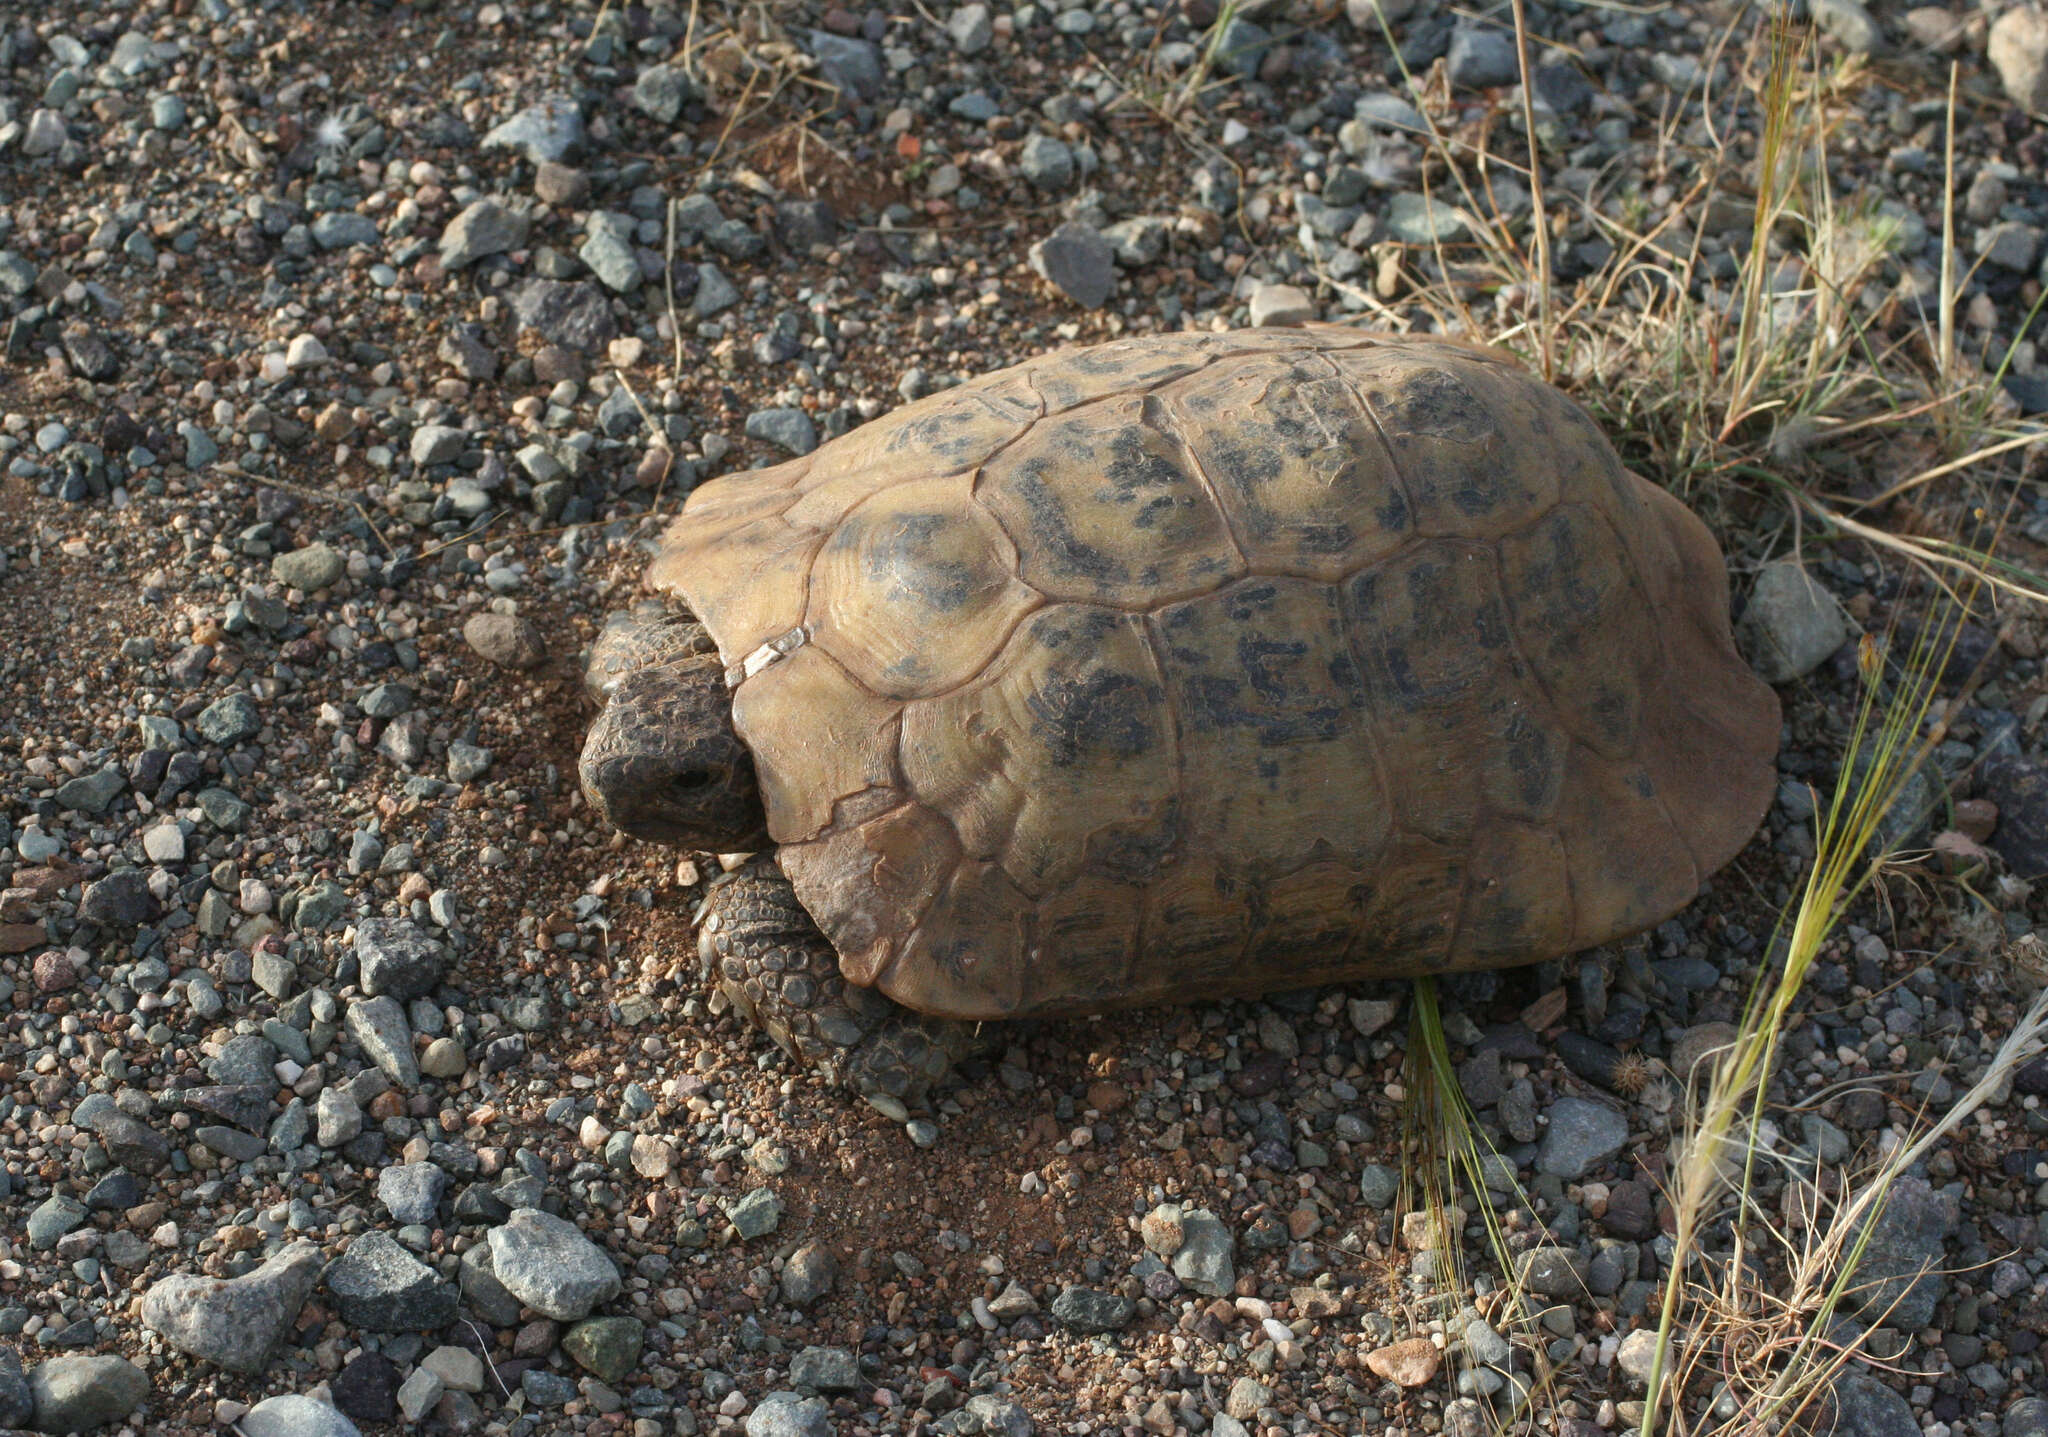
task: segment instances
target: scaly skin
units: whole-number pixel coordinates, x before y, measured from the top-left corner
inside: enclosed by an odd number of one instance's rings
[[[879,1110],[899,1121],[925,1102],[932,1087],[976,1045],[974,1024],[919,1016],[873,990],[845,983],[836,953],[819,931],[770,857],[764,856],[739,869],[711,891],[700,916],[699,953],[706,979],[790,1055],[860,1094]]]
[[[759,850],[770,842],[751,756],[735,731],[722,662],[704,629],[686,614],[654,604],[611,617],[594,645],[585,674],[585,689],[605,708],[587,737],[579,768],[584,790],[606,821],[633,837],[718,853]],[[718,881],[699,914],[699,952],[705,981],[725,993],[737,1009],[795,1059],[816,1067],[898,1121],[926,1102],[931,1087],[974,1045],[973,1025],[922,1017],[874,991],[845,982],[837,956],[768,854]]]

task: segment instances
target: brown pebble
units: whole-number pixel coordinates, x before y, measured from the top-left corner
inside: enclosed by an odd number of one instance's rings
[[[1405,1388],[1421,1387],[1433,1379],[1441,1364],[1441,1353],[1429,1339],[1417,1337],[1405,1340],[1370,1352],[1366,1357],[1367,1364],[1374,1373]]]
[[[527,670],[545,661],[547,657],[545,641],[538,627],[529,620],[513,615],[482,613],[473,615],[464,625],[463,638],[472,649],[487,660],[502,667]]]
[[[557,1326],[552,1320],[536,1319],[519,1328],[514,1338],[513,1349],[515,1357],[544,1357],[554,1350],[557,1340]]]
[[[589,180],[584,171],[575,167],[551,161],[544,161],[538,167],[534,181],[534,194],[548,204],[571,206],[578,204],[589,194]]]
[[[0,955],[12,955],[24,953],[43,944],[46,940],[44,929],[40,923],[0,923]]]
[[[56,993],[70,988],[77,982],[77,975],[71,960],[63,953],[52,948],[40,954],[34,959],[32,970],[36,988],[42,993]],[[37,932],[40,939],[41,931],[39,926]]]
[[[1996,803],[1988,799],[1974,798],[1957,801],[1954,806],[1954,824],[1956,829],[1975,842],[1982,843],[1988,840],[1996,828],[2000,812]]]
[[[1105,1080],[1099,1080],[1090,1084],[1086,1093],[1086,1106],[1106,1116],[1119,1112],[1128,1104],[1129,1098],[1125,1089],[1119,1084]]]

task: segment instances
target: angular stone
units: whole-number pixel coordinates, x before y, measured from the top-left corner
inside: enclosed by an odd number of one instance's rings
[[[296,1241],[245,1276],[228,1280],[185,1274],[170,1275],[153,1285],[142,1299],[142,1321],[179,1350],[237,1372],[254,1375],[263,1372],[276,1345],[290,1329],[320,1275],[323,1263],[317,1245]]]
[[[1764,565],[1756,576],[1748,605],[1735,627],[1735,638],[1745,657],[1767,683],[1780,684],[1800,678],[1816,669],[1849,638],[1848,619],[1833,596],[1812,579],[1796,560],[1784,559]]]
[[[332,547],[324,543],[315,543],[276,556],[272,561],[272,574],[289,588],[310,592],[329,588],[341,578],[345,571],[345,559]]]
[[[577,1321],[587,1316],[598,1303],[611,1299],[622,1289],[619,1274],[609,1255],[572,1223],[537,1208],[516,1209],[505,1223],[489,1232],[493,1271],[498,1281],[524,1304],[558,1321]]]
[[[575,1324],[564,1335],[561,1348],[573,1361],[608,1384],[618,1384],[634,1369],[640,1358],[645,1336],[644,1323],[627,1315],[589,1318]]]
[[[475,200],[448,223],[439,239],[439,253],[443,269],[451,271],[458,270],[481,258],[521,248],[526,244],[531,226],[530,218],[525,212],[490,198]]]
[[[349,1035],[393,1083],[403,1088],[417,1087],[419,1074],[412,1047],[412,1037],[403,1006],[392,996],[380,996],[375,998],[359,999],[349,1005],[345,1020]]]
[[[370,995],[388,994],[403,1001],[428,996],[439,982],[450,958],[444,944],[426,933],[409,918],[373,918],[357,924],[353,948],[360,964],[363,989]]]
[[[71,1355],[49,1358],[29,1372],[27,1378],[34,1409],[32,1424],[39,1433],[63,1434],[88,1431],[120,1420],[150,1399],[151,1385],[145,1372],[119,1356]]]
[[[357,1236],[344,1253],[327,1267],[323,1280],[344,1323],[374,1331],[438,1330],[453,1321],[459,1306],[459,1292],[383,1232],[373,1231]]]
[[[1539,1172],[1569,1181],[1577,1181],[1621,1149],[1628,1137],[1628,1122],[1622,1114],[1604,1104],[1568,1096],[1554,1102],[1548,1112],[1549,1125],[1544,1132],[1535,1161]]]
[[[1131,1322],[1135,1310],[1133,1302],[1119,1294],[1081,1287],[1068,1287],[1054,1299],[1050,1310],[1053,1318],[1073,1331],[1090,1334],[1120,1331]]]
[[[1106,304],[1116,288],[1115,252],[1109,240],[1093,228],[1079,221],[1068,221],[1044,239],[1031,246],[1028,256],[1031,269],[1085,309],[1097,309]]]

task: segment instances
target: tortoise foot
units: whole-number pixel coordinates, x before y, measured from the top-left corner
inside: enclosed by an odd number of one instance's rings
[[[845,982],[836,953],[818,929],[771,858],[763,856],[727,877],[707,896],[700,914],[698,949],[705,980],[792,1057],[819,1070],[828,1080],[853,1091],[898,1122],[926,1103],[931,1089],[975,1046],[975,1025],[919,1015],[872,990]]]

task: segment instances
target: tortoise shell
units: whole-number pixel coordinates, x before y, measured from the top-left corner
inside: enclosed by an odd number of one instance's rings
[[[1133,338],[1032,360],[914,403],[789,463],[709,481],[691,495],[648,576],[702,619],[728,665],[737,731],[753,753],[781,865],[854,981],[927,1013],[974,1019],[1057,1013],[1546,960],[1661,922],[1746,843],[1772,797],[1779,708],[1731,644],[1726,571],[1710,531],[1677,500],[1627,471],[1594,423],[1566,397],[1491,350],[1320,328]]]

